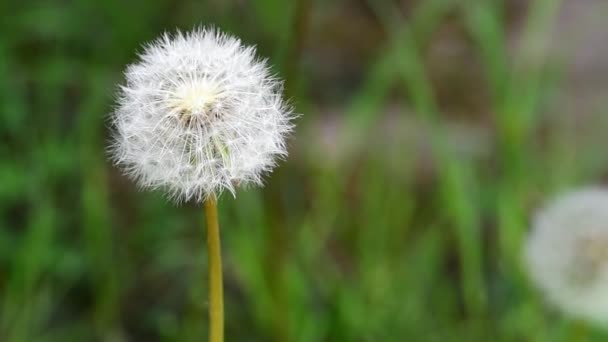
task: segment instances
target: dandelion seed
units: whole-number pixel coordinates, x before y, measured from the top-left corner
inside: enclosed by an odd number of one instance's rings
[[[167,34],[146,46],[138,62],[129,66],[126,72],[126,84],[120,88],[118,106],[113,114],[115,133],[111,153],[115,162],[143,188],[166,188],[170,197],[179,201],[194,200],[201,201],[226,189],[234,195],[236,185],[261,184],[263,175],[272,170],[278,159],[286,156],[285,138],[292,128],[292,110],[282,99],[282,83],[272,75],[265,61],[256,58],[254,48],[245,46],[237,39],[214,30],[201,28],[189,33]]]
[[[548,300],[564,312],[578,318],[602,324],[608,323],[608,190],[596,188],[577,191],[560,197],[537,214],[533,229],[528,238],[526,249],[526,261],[531,278]]]

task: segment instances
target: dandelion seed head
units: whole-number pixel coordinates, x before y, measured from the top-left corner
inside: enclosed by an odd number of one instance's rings
[[[236,38],[212,29],[201,28],[187,33],[166,34],[146,46],[138,61],[128,67],[125,73],[126,83],[120,87],[117,107],[112,115],[114,131],[113,142],[110,149],[114,161],[143,188],[165,188],[170,197],[178,201],[195,200],[199,201],[227,190],[234,194],[236,185],[262,184],[263,175],[273,169],[277,161],[287,155],[285,139],[292,129],[293,110],[282,99],[282,83],[272,75],[265,61],[257,58],[253,47],[245,46]]]
[[[574,317],[605,325],[608,321],[608,190],[593,188],[569,193],[560,197],[539,212],[534,221],[534,225],[527,241],[525,259],[531,279],[549,301],[562,311]]]

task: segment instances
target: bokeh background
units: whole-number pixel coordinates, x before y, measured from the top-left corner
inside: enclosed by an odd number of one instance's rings
[[[533,211],[554,194],[573,186],[601,183],[608,178],[606,142],[608,89],[608,2],[603,0],[235,0],[0,1],[0,341],[202,341],[207,335],[206,251],[202,208],[192,202],[177,207],[158,192],[141,192],[107,160],[105,150],[110,130],[108,118],[125,65],[134,61],[143,44],[164,32],[213,24],[257,46],[260,55],[268,57],[278,75],[286,80],[286,93],[301,116],[290,144],[290,157],[270,176],[264,189],[246,189],[220,198],[228,341],[601,341],[608,337],[602,330],[566,318],[550,307],[530,284],[521,262],[521,250]]]

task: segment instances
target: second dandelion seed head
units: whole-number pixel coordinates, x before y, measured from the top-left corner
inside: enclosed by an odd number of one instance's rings
[[[608,190],[593,188],[573,192],[559,197],[542,210],[538,212],[526,246],[526,261],[531,279],[542,291],[546,298],[564,312],[576,317],[603,324],[608,323]]]

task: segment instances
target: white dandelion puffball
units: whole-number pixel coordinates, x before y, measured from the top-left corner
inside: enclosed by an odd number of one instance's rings
[[[531,279],[543,293],[548,301],[552,303],[562,311],[575,317],[604,325],[608,322],[608,190],[592,188],[574,192],[561,196],[537,214],[526,247],[526,261]]]
[[[199,201],[227,190],[234,194],[235,186],[250,183],[261,184],[263,174],[272,170],[278,159],[287,156],[285,139],[292,128],[292,110],[282,99],[282,83],[273,76],[265,61],[256,58],[254,47],[242,45],[240,40],[212,29],[201,28],[188,33],[166,34],[146,46],[138,61],[126,69],[126,84],[120,88],[118,105],[112,116],[115,131],[111,152],[114,161],[142,187],[167,189],[170,197],[180,201],[193,199]]]

